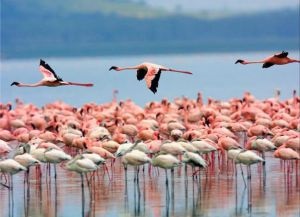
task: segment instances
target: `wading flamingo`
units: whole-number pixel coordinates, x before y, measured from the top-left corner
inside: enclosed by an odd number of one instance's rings
[[[168,185],[168,181],[167,170],[168,169],[174,170],[174,167],[178,167],[180,165],[180,161],[174,156],[170,154],[164,154],[160,155],[157,155],[152,158],[152,165],[155,167],[159,167],[165,169],[166,180],[166,184]]]
[[[34,87],[45,86],[52,87],[68,85],[82,86],[89,87],[93,86],[93,84],[91,83],[83,83],[67,82],[63,81],[55,72],[44,60],[40,60],[40,64],[39,69],[42,74],[43,74],[44,78],[40,81],[36,83],[30,84],[26,84],[17,82],[13,82],[12,81],[11,86],[15,85],[19,87]]]
[[[91,159],[87,158],[82,155],[77,155],[77,156],[69,161],[68,162],[66,165],[66,169],[70,171],[73,171],[79,173],[81,178],[81,182],[82,198],[83,202],[85,201],[84,198],[84,185],[83,174],[87,174],[86,173],[95,171],[99,168],[98,167]],[[88,188],[89,187],[89,183],[87,179]]]
[[[12,159],[5,159],[7,160],[0,161],[0,173],[6,173],[10,174],[10,187],[5,185],[5,184],[0,183],[2,185],[9,188],[13,189],[13,178],[12,176],[17,173],[23,170],[24,171],[28,170],[27,169],[19,163],[16,161]]]
[[[157,91],[157,89],[161,73],[163,71],[177,72],[187,74],[192,74],[191,72],[173,69],[152,63],[145,62],[145,63],[140,64],[135,66],[127,67],[123,67],[113,66],[108,70],[114,70],[118,71],[136,69],[137,71],[137,78],[139,81],[145,79],[147,87],[155,94]]]
[[[282,53],[278,53],[273,55],[273,56],[268,57],[262,60],[256,61],[249,61],[238,59],[235,63],[235,64],[240,63],[245,65],[248,64],[259,63],[263,63],[262,69],[263,68],[268,68],[274,65],[282,65],[290,63],[296,62],[300,63],[300,60],[292,59],[288,57],[288,52],[282,51]]]
[[[194,168],[197,167],[201,168],[205,168],[207,167],[207,163],[206,162],[199,154],[191,152],[185,152],[183,156],[183,158],[182,163],[183,161],[186,165],[187,164],[191,165],[193,172],[193,176],[199,171],[194,171]],[[187,172],[187,167],[185,167],[185,172]]]
[[[135,175],[134,180],[138,181],[139,179],[139,166],[143,165],[147,163],[151,163],[151,158],[148,157],[144,152],[137,150],[132,150],[124,155],[122,159],[122,162],[124,166],[125,170],[126,180],[127,178],[127,165],[131,165],[135,167],[134,172],[135,170]]]

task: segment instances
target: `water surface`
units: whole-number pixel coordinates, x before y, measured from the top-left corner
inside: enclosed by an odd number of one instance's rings
[[[251,180],[246,180],[247,189],[244,184],[239,166],[236,175],[233,171],[233,166],[229,163],[227,168],[226,162],[221,163],[221,168],[210,166],[207,170],[203,170],[193,179],[191,167],[185,175],[184,166],[174,170],[174,177],[168,170],[168,185],[166,185],[166,176],[163,170],[152,169],[150,173],[147,166],[140,173],[139,180],[135,182],[133,169],[129,168],[126,182],[124,170],[118,159],[112,170],[109,165],[110,177],[101,167],[91,179],[91,173],[87,176],[92,186],[88,188],[85,180],[84,194],[82,193],[81,180],[78,174],[67,171],[61,166],[57,167],[58,176],[57,180],[54,179],[53,168],[50,176],[46,175],[46,166],[42,165],[42,180],[37,180],[35,169],[31,169],[29,184],[24,184],[24,174],[20,173],[14,176],[13,197],[6,188],[0,186],[0,216],[87,216],[151,216],[155,217],[164,216],[255,216],[261,217],[268,216],[282,216],[287,217],[300,216],[300,188],[299,184],[300,178],[296,171],[295,164],[286,167],[280,160],[273,158],[270,152],[266,158],[266,178],[264,182],[261,165],[253,165],[251,171]],[[242,167],[246,176],[246,168]]]

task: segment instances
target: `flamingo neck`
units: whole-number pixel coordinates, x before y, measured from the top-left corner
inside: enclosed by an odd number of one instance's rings
[[[265,63],[265,61],[263,60],[259,61],[244,61],[243,65],[244,64],[254,64],[261,63]]]
[[[138,69],[141,67],[139,66],[131,66],[127,67],[118,67],[118,71],[127,70],[133,70]]]
[[[28,84],[22,83],[20,83],[16,86],[21,87],[35,87],[42,86],[42,84],[40,83]]]

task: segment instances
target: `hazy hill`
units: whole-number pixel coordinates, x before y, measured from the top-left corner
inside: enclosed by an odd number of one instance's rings
[[[101,55],[152,53],[183,52],[254,50],[265,49],[277,50],[286,49],[298,49],[299,33],[299,10],[285,10],[269,12],[263,12],[255,14],[224,17],[219,19],[202,19],[185,15],[172,14],[149,7],[142,3],[133,3],[126,0],[63,0],[46,0],[42,1],[30,0],[25,1],[13,0],[1,0],[1,58],[32,57],[48,56]]]

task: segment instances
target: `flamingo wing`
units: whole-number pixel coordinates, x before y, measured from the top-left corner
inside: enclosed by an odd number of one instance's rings
[[[136,77],[137,75],[137,80],[140,80],[138,81],[143,80],[147,73],[147,68],[141,68],[137,70],[137,74]]]
[[[155,94],[157,92],[157,88],[158,86],[161,73],[161,69],[160,68],[152,67],[148,67],[148,71],[146,75],[145,76],[146,84],[149,89]]]
[[[273,63],[269,62],[265,62],[262,67],[263,68],[268,68],[274,65]]]
[[[288,52],[282,51],[283,52],[279,54],[275,54],[274,57],[282,58],[286,58],[288,56]]]
[[[40,64],[39,69],[42,74],[43,74],[44,78],[49,79],[53,79],[54,81],[54,79],[59,81],[63,81],[62,78],[59,77],[55,72],[45,61],[41,59],[40,62]]]

